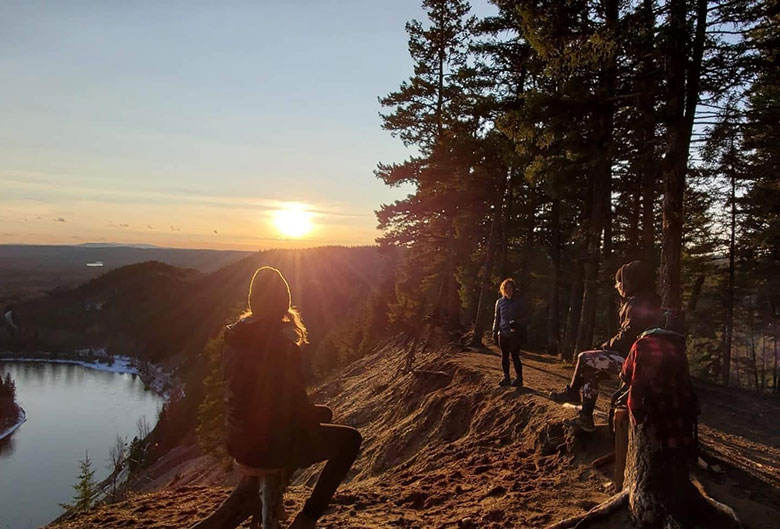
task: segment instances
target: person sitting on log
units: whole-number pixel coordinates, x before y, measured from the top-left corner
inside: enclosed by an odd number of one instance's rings
[[[637,337],[648,328],[657,327],[661,321],[661,299],[654,289],[653,272],[643,261],[633,261],[620,267],[617,272],[615,287],[623,301],[619,313],[620,327],[617,334],[602,344],[600,349],[582,352],[578,356],[571,381],[562,391],[550,393],[550,397],[557,402],[582,403],[579,417],[567,423],[588,432],[594,431],[593,414],[598,393],[598,385],[601,380],[618,377],[626,356]]]
[[[493,341],[499,345],[502,353],[502,366],[504,377],[499,383],[500,386],[508,386],[523,387],[523,373],[519,350],[525,342],[526,332],[526,324],[529,318],[529,312],[528,305],[524,297],[517,290],[514,279],[508,278],[501,282],[499,290],[501,297],[496,301],[493,328]],[[514,381],[511,380],[509,361],[511,355],[517,377]]]
[[[362,440],[360,433],[355,428],[332,424],[332,412],[328,407],[312,405],[306,393],[300,347],[307,342],[307,332],[298,311],[292,307],[289,285],[278,269],[266,266],[257,270],[252,279],[249,295],[249,310],[235,323],[227,328],[222,358],[225,390],[227,451],[237,462],[251,467],[296,469],[308,467],[317,462],[327,461],[310,497],[289,527],[296,529],[313,528],[356,459]]]

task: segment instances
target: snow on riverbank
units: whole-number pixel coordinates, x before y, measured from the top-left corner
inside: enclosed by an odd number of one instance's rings
[[[172,376],[162,368],[153,364],[145,364],[141,369],[132,357],[119,355],[109,356],[98,350],[98,358],[86,359],[54,357],[45,352],[42,356],[18,356],[11,353],[0,353],[0,362],[31,362],[69,364],[111,373],[138,375],[147,386],[166,400],[170,400],[175,386]],[[81,354],[82,350],[76,353]]]
[[[115,373],[122,373],[140,375],[139,370],[133,365],[133,361],[131,357],[123,356],[114,356],[113,364],[106,361],[97,360],[93,361],[60,358],[16,357],[10,357],[0,356],[0,362],[32,362],[53,363],[77,365],[88,368],[103,371]]]
[[[19,410],[19,419],[17,423],[9,427],[4,430],[0,431],[0,441],[8,437],[18,429],[26,420],[26,414],[24,410],[21,406],[18,406]]]

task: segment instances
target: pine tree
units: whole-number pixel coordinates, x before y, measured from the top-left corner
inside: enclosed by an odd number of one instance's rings
[[[468,92],[461,82],[460,73],[466,64],[473,17],[468,17],[469,5],[462,0],[425,0],[423,4],[428,20],[427,26],[418,21],[410,21],[406,27],[409,38],[409,51],[414,63],[414,75],[396,91],[379,100],[391,112],[382,115],[384,128],[421,153],[399,164],[379,164],[376,174],[389,186],[412,183],[416,190],[405,199],[383,205],[377,214],[382,235],[379,239],[380,243],[404,247],[408,249],[396,287],[396,302],[391,305],[391,321],[412,321],[432,312],[434,317],[445,320],[449,326],[458,326],[460,302],[455,276],[457,262],[464,249],[459,231],[462,205],[471,201],[469,186],[472,146],[469,141],[477,124],[468,117]]]
[[[91,467],[91,462],[87,452],[84,459],[79,462],[80,471],[75,484],[73,488],[75,492],[72,504],[60,504],[65,509],[71,511],[80,512],[85,511],[91,508],[93,504],[93,498],[97,491],[94,479],[94,472]]]
[[[204,391],[203,399],[198,407],[197,424],[196,430],[199,443],[203,450],[218,459],[227,460],[227,455],[224,442],[224,433],[225,415],[223,382],[220,364],[222,350],[225,336],[221,335],[209,341],[204,350],[204,356],[207,362],[206,376],[203,381]]]

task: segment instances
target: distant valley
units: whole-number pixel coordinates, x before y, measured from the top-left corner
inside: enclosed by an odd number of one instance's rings
[[[183,268],[191,268],[204,273],[211,272],[251,254],[253,252],[162,248],[149,245],[123,245],[116,243],[87,243],[80,245],[0,245],[0,309],[57,288],[71,288],[95,278],[111,270],[128,265],[152,260]]]

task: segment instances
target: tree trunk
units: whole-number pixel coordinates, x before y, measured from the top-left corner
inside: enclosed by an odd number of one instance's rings
[[[574,275],[572,281],[568,306],[567,320],[561,352],[562,359],[569,362],[573,360],[581,313],[583,294],[583,265],[578,259],[573,263],[574,269]]]
[[[499,198],[494,205],[493,217],[491,223],[488,239],[487,255],[484,267],[484,274],[482,279],[476,313],[473,326],[472,345],[478,346],[482,346],[482,337],[484,333],[483,319],[488,305],[488,297],[490,289],[493,270],[493,264],[498,240],[498,235],[507,183],[507,178],[505,175],[504,184],[500,191]]]
[[[585,277],[581,315],[576,344],[577,351],[586,350],[592,346],[595,314],[597,303],[601,237],[607,217],[606,209],[610,199],[612,171],[612,146],[615,106],[612,98],[615,92],[616,76],[616,53],[612,53],[599,73],[599,100],[595,118],[596,131],[595,136],[596,143],[603,151],[593,169],[592,209],[589,224],[588,251],[585,266]],[[604,0],[605,25],[611,39],[618,40],[618,0]]]
[[[520,293],[525,295],[527,291],[528,275],[528,262],[534,246],[534,233],[536,226],[536,222],[537,192],[532,183],[526,181],[527,191],[527,200],[525,209],[527,212],[526,218],[521,221],[521,224],[524,228],[524,243],[518,275],[515,279]]]
[[[724,351],[724,358],[722,364],[723,371],[722,376],[723,384],[728,387],[731,365],[731,360],[733,337],[733,327],[735,292],[735,240],[736,218],[735,174],[731,170],[731,191],[730,195],[731,209],[729,249],[729,262],[726,307],[726,327]]]
[[[773,388],[775,393],[780,393],[778,389],[778,359],[777,336],[777,332],[775,329],[775,335],[773,338],[774,360],[773,377]]]
[[[625,489],[628,493],[629,510],[636,527],[689,528],[700,527],[737,528],[741,526],[733,510],[700,492],[689,479],[689,455],[685,450],[664,448],[658,440],[654,423],[637,424],[632,421],[629,431],[629,444],[625,477]]]
[[[553,354],[559,354],[560,326],[559,285],[560,281],[559,277],[560,271],[561,252],[560,243],[561,236],[560,227],[560,199],[555,198],[552,202],[551,211],[551,237],[550,258],[552,263],[551,276],[551,288],[549,301],[548,316],[548,353]]]
[[[627,248],[627,256],[631,259],[639,258],[640,252],[640,221],[642,202],[642,194],[641,181],[638,180],[632,183],[631,201],[632,205],[628,214],[628,223],[626,240]]]
[[[656,84],[654,80],[653,72],[655,68],[651,53],[645,53],[642,60],[640,76],[641,94],[638,103],[641,116],[640,127],[640,137],[642,153],[640,159],[642,166],[640,177],[641,201],[641,244],[643,258],[654,267],[656,263],[655,248],[655,208],[657,169],[657,163],[654,144],[656,123],[655,100],[654,94]],[[643,41],[645,50],[652,50],[654,46],[654,39],[656,20],[653,10],[653,0],[643,0],[642,9],[642,15],[644,35]]]
[[[707,8],[707,0],[697,0],[697,12],[696,29],[689,61],[687,50],[689,46],[687,35],[686,0],[670,0],[669,5],[669,47],[667,57],[668,65],[668,112],[666,153],[662,165],[662,177],[664,188],[661,275],[663,305],[670,309],[680,309],[682,296],[681,289],[681,262],[683,215],[683,204],[689,149],[695,111],[699,95],[699,85],[705,37]]]
[[[748,304],[748,317],[750,337],[750,347],[752,364],[753,368],[754,387],[757,391],[759,388],[758,369],[755,338],[754,319],[754,308],[751,300]]]
[[[510,172],[505,208],[502,218],[501,229],[501,252],[500,275],[502,280],[510,275],[508,258],[509,236],[509,228],[512,223],[513,210],[514,206],[514,189],[516,181],[514,168]]]
[[[618,326],[618,302],[615,289],[614,290],[613,272],[616,268],[614,261],[613,248],[613,219],[611,198],[612,196],[612,183],[610,178],[607,185],[607,191],[605,194],[605,212],[606,216],[604,229],[603,258],[605,273],[602,279],[602,284],[604,288],[605,314],[607,336],[615,336]]]
[[[692,288],[690,297],[687,304],[686,309],[686,314],[691,315],[696,309],[700,296],[705,278],[705,274],[700,274],[696,279]]]

